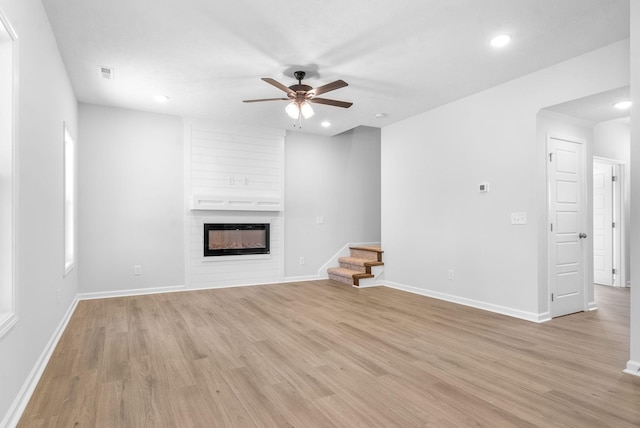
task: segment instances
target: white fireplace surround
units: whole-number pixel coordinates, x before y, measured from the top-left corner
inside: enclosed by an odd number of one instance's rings
[[[188,169],[186,190],[191,197],[189,210],[260,211],[271,212],[284,210],[284,131],[278,130],[246,127],[235,129],[213,123],[198,121],[186,121],[185,126],[186,157],[184,166]]]
[[[185,253],[187,287],[192,289],[224,287],[282,281],[284,277],[284,131],[249,127],[235,128],[206,121],[186,120],[185,125],[185,193],[190,196],[185,201],[185,212],[187,217],[185,233],[187,243]],[[242,255],[229,255],[217,257],[204,257],[204,223],[268,223],[270,227],[270,254]]]

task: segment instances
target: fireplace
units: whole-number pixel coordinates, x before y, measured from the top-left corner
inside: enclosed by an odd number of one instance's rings
[[[250,224],[206,223],[204,226],[204,257],[216,256],[270,254],[270,224],[266,223]]]

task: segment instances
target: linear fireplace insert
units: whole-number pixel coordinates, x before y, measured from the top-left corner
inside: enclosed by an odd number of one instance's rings
[[[204,225],[204,257],[216,256],[270,254],[270,224],[266,223],[250,224],[208,223]]]

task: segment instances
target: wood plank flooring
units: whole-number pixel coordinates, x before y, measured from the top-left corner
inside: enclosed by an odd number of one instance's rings
[[[621,373],[628,359],[629,290],[597,286],[598,311],[567,316],[540,325],[382,287],[357,289],[331,281],[305,282],[107,299],[80,302],[18,426],[27,427],[507,427],[640,427],[640,378]]]

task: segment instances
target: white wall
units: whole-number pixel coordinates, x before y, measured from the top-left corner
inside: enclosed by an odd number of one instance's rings
[[[183,162],[183,119],[172,116],[84,104],[80,104],[79,113],[80,126],[79,145],[79,246],[78,251],[80,293],[107,293],[116,291],[180,286],[184,285],[184,271]],[[142,275],[134,276],[134,265],[142,266]]]
[[[16,242],[17,269],[16,276],[16,310],[19,322],[0,339],[0,425],[10,417],[20,399],[20,390],[32,379],[31,374],[76,296],[78,283],[76,269],[64,278],[63,207],[63,121],[77,140],[77,103],[41,2],[37,0],[0,0],[0,5],[18,34],[19,92],[17,142],[18,209],[17,213]]]
[[[625,262],[626,270],[625,274],[627,283],[630,281],[630,241],[629,237],[630,219],[630,187],[629,185],[631,177],[630,158],[630,124],[617,120],[611,120],[596,124],[593,129],[593,156],[608,158],[624,162],[624,181],[625,185],[623,199],[624,211],[623,215],[627,230],[623,240],[626,256]]]
[[[380,129],[368,127],[359,127],[333,137],[317,136],[288,131],[285,142],[285,246],[286,250],[285,267],[285,277],[316,276],[319,268],[347,243],[380,242]],[[324,218],[324,224],[316,224],[318,215]],[[300,266],[299,257],[305,257],[305,264]]]
[[[598,123],[593,128],[594,138],[593,151],[593,155],[622,161],[628,164],[630,160],[630,125],[618,119]]]
[[[623,41],[509,82],[384,128],[382,132],[382,242],[385,249],[385,277],[393,286],[481,307],[532,320],[544,318],[548,309],[540,295],[548,293],[546,274],[546,223],[545,148],[536,141],[536,114],[544,107],[626,85],[629,81],[629,43]],[[511,226],[510,212],[527,212],[528,225]],[[477,191],[480,182],[490,182],[490,192],[482,194]],[[455,280],[448,280],[448,269],[455,270]]]
[[[631,166],[632,170],[631,181],[631,279],[640,278],[640,226],[640,177],[640,116],[637,109],[640,104],[640,4],[636,1],[631,1],[631,10],[631,98],[635,105],[632,112],[631,129]],[[630,358],[626,368],[640,375],[640,286],[632,281],[631,288],[630,346]]]

